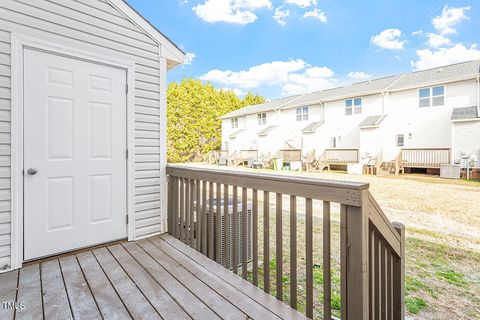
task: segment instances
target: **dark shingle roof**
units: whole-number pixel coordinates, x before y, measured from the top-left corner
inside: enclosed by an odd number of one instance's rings
[[[364,119],[359,125],[360,128],[373,127],[379,126],[380,124],[386,116],[387,115],[378,115],[374,116],[369,116]]]
[[[320,121],[318,122],[313,122],[308,125],[304,128],[302,130],[303,133],[311,133],[315,132],[316,129],[324,123],[324,121]]]
[[[468,107],[454,108],[452,114],[451,119],[452,121],[478,119],[480,120],[480,116],[478,112],[478,108],[475,106],[470,106],[472,107]]]
[[[258,134],[258,136],[266,136],[273,130],[278,126],[269,126],[265,128],[256,134]]]

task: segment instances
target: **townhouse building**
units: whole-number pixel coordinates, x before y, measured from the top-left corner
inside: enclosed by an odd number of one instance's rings
[[[257,150],[260,156],[275,156],[279,150],[290,149],[302,150],[303,157],[315,150],[317,156],[333,151],[337,158],[353,150],[357,153],[356,162],[366,161],[372,158],[380,158],[384,161],[393,161],[401,156],[406,166],[421,168],[437,168],[442,164],[461,163],[467,159],[476,166],[480,166],[480,114],[479,110],[480,88],[480,59],[437,68],[375,79],[313,93],[288,97],[240,109],[222,116],[222,148],[231,153],[247,150]]]

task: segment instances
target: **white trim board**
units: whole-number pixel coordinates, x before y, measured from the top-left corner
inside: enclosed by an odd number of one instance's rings
[[[44,51],[77,59],[119,68],[126,70],[128,90],[127,95],[127,147],[129,151],[129,156],[127,160],[127,214],[128,218],[127,233],[129,241],[134,240],[135,236],[135,180],[135,154],[135,66],[133,62],[100,55],[45,41],[18,34],[12,33],[11,38],[11,135],[11,185],[12,205],[11,212],[12,216],[11,231],[11,269],[16,269],[21,267],[24,261],[23,254],[23,212],[23,118],[23,111],[24,107],[23,100],[23,74],[24,48],[29,48]]]

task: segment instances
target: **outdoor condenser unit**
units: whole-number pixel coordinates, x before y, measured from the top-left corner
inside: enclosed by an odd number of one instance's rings
[[[224,260],[225,245],[224,240],[224,221],[225,217],[224,212],[224,200],[222,199],[220,203],[221,209],[221,224],[217,225],[216,212],[217,206],[216,199],[213,199],[213,230],[214,234],[213,253],[213,259],[217,261],[217,254],[221,255],[220,261],[222,265],[229,269],[232,269],[233,263],[233,200],[229,198],[228,209],[228,218],[229,237],[227,240],[230,250],[230,260],[225,265]],[[243,234],[242,230],[243,226],[243,211],[242,204],[239,200],[237,207],[237,258],[238,266],[242,266],[243,251]],[[247,202],[247,262],[251,262],[252,258],[253,228],[252,225],[252,206],[251,202]],[[208,228],[209,226],[208,222],[210,218],[210,211],[207,205],[207,212],[203,215],[207,220],[207,235],[209,232]],[[217,247],[217,241],[222,241],[221,248],[222,252],[218,253],[216,249]],[[216,232],[219,226],[222,237],[221,239],[217,239]],[[211,248],[209,247],[208,238],[207,239],[207,255],[209,256]]]

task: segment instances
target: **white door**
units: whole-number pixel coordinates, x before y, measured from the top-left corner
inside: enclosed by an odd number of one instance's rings
[[[126,70],[35,50],[25,49],[24,54],[24,259],[29,260],[123,238],[127,236],[126,209]]]

